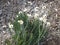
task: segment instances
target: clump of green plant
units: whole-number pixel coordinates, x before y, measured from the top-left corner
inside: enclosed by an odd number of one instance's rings
[[[13,29],[15,32],[15,33],[12,37],[12,41],[11,43],[8,39],[4,42],[8,45],[40,45],[41,40],[43,40],[45,35],[46,35],[47,31],[46,27],[42,24],[44,23],[38,19],[28,19],[28,15],[27,17],[26,13],[22,13],[18,14],[18,16],[15,20],[13,24]]]

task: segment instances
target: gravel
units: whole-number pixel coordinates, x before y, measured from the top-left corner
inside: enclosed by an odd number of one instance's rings
[[[47,22],[50,22],[51,23],[51,27],[50,25],[48,32],[49,32],[49,35],[47,37],[47,41],[45,41],[46,45],[58,45],[59,44],[60,45],[59,41],[60,43],[60,32],[59,34],[60,30],[60,1],[58,0],[39,0],[41,1],[37,0],[39,1],[33,0],[35,1],[29,0],[31,1],[25,0],[5,0],[7,1],[1,0],[0,3],[0,45],[4,45],[5,38],[6,39],[11,37],[9,36],[11,36],[9,31],[8,24],[10,21],[14,21],[14,20],[16,17],[16,13],[20,11],[25,12],[28,14],[31,14],[33,17],[35,14],[40,15],[37,17],[42,17],[43,15],[47,15]],[[46,43],[47,42],[49,43]],[[42,45],[43,45],[43,44],[42,43]]]

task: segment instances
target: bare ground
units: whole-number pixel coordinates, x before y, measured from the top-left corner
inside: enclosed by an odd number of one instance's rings
[[[16,14],[18,11],[22,11],[26,8],[29,9],[25,12],[30,14],[33,15],[36,13],[38,13],[38,14],[41,13],[40,15],[42,15],[44,13],[45,15],[46,13],[48,17],[46,18],[48,19],[47,22],[48,20],[51,24],[51,27],[50,25],[48,32],[49,32],[49,36],[48,34],[46,41],[45,39],[44,45],[60,45],[60,0],[30,0],[29,1],[33,2],[31,3],[33,4],[28,3],[28,0],[6,0],[0,0],[0,45],[3,45],[5,39],[10,37],[10,34],[8,30],[9,30],[8,26],[8,22],[13,21],[15,19],[16,15]],[[43,10],[45,12],[42,13],[41,10],[42,12],[41,6],[43,5],[43,6],[47,6],[47,8]],[[39,7],[38,11],[36,12],[34,9],[36,6]],[[27,4],[26,5],[26,3],[27,3]]]

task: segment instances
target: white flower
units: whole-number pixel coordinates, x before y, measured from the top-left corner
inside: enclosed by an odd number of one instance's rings
[[[38,18],[39,15],[36,13],[35,12],[34,18]]]
[[[18,14],[22,13],[22,10],[21,12],[20,10]]]
[[[31,14],[27,14],[28,18],[29,17],[33,16]]]
[[[46,23],[47,21],[47,15],[45,13],[43,16],[43,22]]]
[[[47,18],[47,15],[45,14],[44,13],[43,18]]]
[[[47,19],[43,17],[40,17],[39,20],[44,22],[45,24],[47,21]]]
[[[23,24],[23,20],[18,20],[18,23]]]
[[[43,22],[46,23],[47,21],[46,17],[45,19],[44,17]]]
[[[18,17],[18,15],[15,16]]]
[[[9,28],[11,28],[12,30],[13,26],[11,23],[10,23],[8,23]]]
[[[41,17],[38,19],[41,21],[43,21],[43,18]]]
[[[50,22],[47,22],[47,26],[50,26]]]

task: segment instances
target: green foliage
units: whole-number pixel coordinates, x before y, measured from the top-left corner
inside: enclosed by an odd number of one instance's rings
[[[12,42],[14,43],[10,44],[10,41],[8,40],[6,41],[7,45],[40,45],[38,44],[40,43],[42,39],[45,39],[43,37],[46,35],[47,31],[46,27],[42,24],[44,23],[37,19],[28,20],[28,15],[27,17],[26,13],[22,13],[18,14],[18,16],[15,20],[13,24],[13,30],[15,31],[15,35],[12,36]],[[19,20],[23,20],[23,24],[21,24],[17,21]]]

